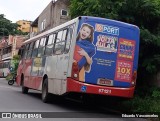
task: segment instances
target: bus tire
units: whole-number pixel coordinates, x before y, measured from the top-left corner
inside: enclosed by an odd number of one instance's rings
[[[22,79],[22,92],[23,94],[27,94],[29,89],[29,88],[24,86],[24,81]]]
[[[44,80],[42,87],[42,100],[45,104],[46,103],[48,102],[50,98],[50,94],[48,92],[48,79],[47,78],[45,79]]]

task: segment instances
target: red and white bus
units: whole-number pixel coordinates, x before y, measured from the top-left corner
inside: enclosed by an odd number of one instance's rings
[[[139,42],[139,29],[137,26],[118,21],[96,17],[82,16],[83,17],[78,17],[72,20],[54,28],[44,32],[24,42],[22,48],[21,60],[17,72],[17,84],[22,86],[22,93],[28,93],[28,89],[34,89],[42,91],[42,98],[43,102],[47,102],[49,94],[61,95],[70,93],[91,94],[101,95],[108,96],[114,96],[132,98],[134,93],[136,82],[137,70],[138,64]]]

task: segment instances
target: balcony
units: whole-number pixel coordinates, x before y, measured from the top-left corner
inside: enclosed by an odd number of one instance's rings
[[[12,57],[12,53],[9,53],[2,55],[2,60],[11,59]]]

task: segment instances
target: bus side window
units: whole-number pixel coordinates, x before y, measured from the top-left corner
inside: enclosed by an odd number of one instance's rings
[[[62,43],[61,49],[62,53],[64,53],[65,47],[65,45],[67,38],[68,29],[65,29],[63,32],[62,40],[61,45]]]
[[[34,42],[30,43],[30,45],[28,53],[27,58],[30,58],[32,54],[32,50],[34,46]]]
[[[26,59],[27,57],[28,52],[30,44],[29,42],[27,45],[26,45],[24,58]]]
[[[70,46],[73,34],[73,27],[72,25],[69,29],[68,27],[68,31],[66,40],[66,44],[64,53],[68,53],[70,49]]]
[[[42,37],[44,38],[41,38],[38,50],[38,57],[40,57],[44,55],[45,46],[44,48],[46,41],[46,37]]]
[[[35,41],[37,42],[35,42],[32,54],[33,59],[35,57],[37,57],[38,52],[39,40],[39,39]]]
[[[53,51],[53,45],[55,38],[56,34],[51,34],[50,36],[49,34],[48,40],[46,44],[45,53],[45,55],[51,55]]]
[[[55,44],[54,53],[58,55],[58,54],[62,54],[64,51],[65,41],[67,30],[66,28],[64,31],[59,31],[57,35],[56,42]]]
[[[18,54],[22,60],[23,56],[24,57],[23,53],[24,55],[24,45],[19,49]]]

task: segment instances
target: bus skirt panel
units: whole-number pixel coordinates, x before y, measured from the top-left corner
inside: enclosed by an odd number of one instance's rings
[[[126,88],[114,87],[110,87],[98,85],[88,84],[83,82],[77,81],[71,78],[68,78],[67,81],[67,92],[76,92],[90,94],[96,94],[100,95],[113,96],[121,97],[132,98],[134,93],[135,87]]]

